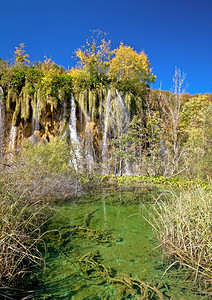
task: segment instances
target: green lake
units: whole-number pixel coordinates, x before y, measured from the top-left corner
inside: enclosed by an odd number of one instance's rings
[[[54,206],[54,216],[48,226],[49,233],[45,237],[47,254],[45,270],[35,272],[36,284],[36,294],[35,299],[147,299],[162,299],[201,299],[201,295],[196,294],[191,281],[179,268],[173,267],[163,275],[169,263],[163,257],[162,252],[154,235],[151,226],[145,219],[154,202],[153,197],[157,197],[162,193],[161,189],[153,187],[144,187],[140,189],[135,189],[131,191],[107,191],[90,195],[90,194]],[[169,194],[168,190],[163,190],[165,194]],[[160,293],[155,292],[155,288]]]

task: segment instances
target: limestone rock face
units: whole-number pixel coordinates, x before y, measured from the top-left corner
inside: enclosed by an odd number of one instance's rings
[[[47,142],[47,140],[44,134],[42,137],[42,133],[39,131],[38,130],[34,131],[34,132],[29,138],[28,137],[26,141],[33,143],[34,145],[40,142]]]

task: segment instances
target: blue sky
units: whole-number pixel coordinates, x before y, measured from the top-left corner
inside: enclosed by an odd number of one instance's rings
[[[0,0],[0,58],[5,59],[10,59],[15,48],[23,41],[32,61],[44,60],[44,56],[50,57],[58,64],[68,67],[76,66],[73,57],[74,50],[85,44],[86,40],[91,34],[90,30],[100,29],[108,34],[108,38],[112,41],[112,48],[116,48],[121,41],[125,44],[131,46],[138,52],[144,50],[150,60],[153,71],[157,76],[157,80],[152,87],[158,89],[162,83],[162,89],[167,90],[171,89],[175,67],[180,68],[182,72],[187,73],[186,82],[188,86],[186,91],[192,94],[205,92],[212,93],[212,0],[107,0],[103,1],[89,0],[74,1],[70,0]]]

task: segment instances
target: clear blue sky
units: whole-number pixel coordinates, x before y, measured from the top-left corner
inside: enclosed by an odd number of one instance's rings
[[[12,53],[21,42],[25,43],[28,52],[32,61],[43,60],[45,55],[52,58],[56,63],[67,67],[75,66],[75,61],[72,57],[75,49],[85,44],[86,39],[90,36],[90,30],[99,29],[108,33],[108,38],[111,39],[113,48],[117,47],[121,41],[125,44],[131,46],[138,52],[144,50],[149,57],[153,71],[157,76],[156,83],[151,87],[159,89],[161,82],[163,90],[170,90],[175,67],[179,68],[187,74],[186,81],[189,85],[186,91],[192,94],[205,92],[212,93],[212,0],[108,0],[102,1],[87,0],[0,0],[0,58],[5,59],[12,58]]]

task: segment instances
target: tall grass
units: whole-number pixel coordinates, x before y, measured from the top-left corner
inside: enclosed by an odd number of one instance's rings
[[[38,201],[34,201],[27,192],[18,195],[14,194],[10,186],[2,180],[0,180],[0,287],[11,286],[17,285],[20,279],[23,279],[24,275],[29,271],[31,267],[36,265],[42,266],[44,262],[41,252],[39,250],[39,246],[42,241],[42,232],[41,227],[47,218],[46,207]]]
[[[182,190],[180,196],[174,193],[165,200],[156,201],[153,213],[150,213],[148,221],[153,227],[161,244],[164,248],[168,257],[172,259],[172,263],[169,267],[178,262],[187,267],[194,273],[194,280],[200,279],[204,278],[204,282],[212,283],[212,200],[211,193],[199,188],[200,189],[186,190]]]

